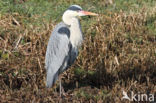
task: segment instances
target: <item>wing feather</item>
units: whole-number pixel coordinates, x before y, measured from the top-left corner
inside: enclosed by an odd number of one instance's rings
[[[60,28],[65,27],[66,27],[66,25],[61,23],[59,24],[58,24],[52,33],[52,34],[49,40],[47,48],[45,62],[45,66],[47,73],[47,87],[51,87],[56,81],[58,79],[59,71],[59,70],[64,63],[65,58],[67,57],[70,50],[70,44],[69,35],[64,32],[58,32]]]

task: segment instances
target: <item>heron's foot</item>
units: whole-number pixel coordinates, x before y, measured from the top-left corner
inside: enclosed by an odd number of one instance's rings
[[[68,95],[66,94],[63,87],[61,87],[60,96],[60,97],[64,97]]]

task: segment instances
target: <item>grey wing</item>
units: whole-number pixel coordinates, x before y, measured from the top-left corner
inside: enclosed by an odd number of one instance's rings
[[[47,87],[51,87],[56,81],[58,79],[59,71],[60,68],[63,64],[65,59],[68,55],[70,48],[70,43],[68,35],[64,34],[64,32],[61,32],[61,34],[56,30],[58,29],[54,30],[50,38],[47,48],[45,62],[45,66],[47,73]]]

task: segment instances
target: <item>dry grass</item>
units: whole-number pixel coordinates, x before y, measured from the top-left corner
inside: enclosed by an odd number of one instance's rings
[[[32,25],[25,25],[23,20],[27,18],[17,13],[11,15],[7,14],[0,17],[0,87],[0,98],[1,102],[33,102],[37,103],[48,102],[92,102],[109,102],[114,103],[129,102],[121,100],[122,94],[122,90],[129,92],[131,91],[145,93],[151,93],[156,94],[156,50],[156,33],[151,30],[147,25],[148,25],[149,20],[153,19],[155,21],[151,23],[156,23],[156,12],[155,7],[147,9],[142,9],[137,13],[132,12],[128,13],[121,11],[118,13],[108,13],[107,16],[102,14],[97,18],[89,18],[96,22],[90,24],[88,28],[84,30],[85,40],[82,47],[77,60],[73,66],[69,70],[63,74],[63,83],[65,90],[67,94],[64,98],[59,98],[59,93],[52,89],[45,89],[45,76],[44,61],[47,43],[52,30],[56,24],[52,22],[47,23],[44,19],[41,25],[39,26],[31,24]],[[32,21],[36,21],[37,16],[36,15]]]

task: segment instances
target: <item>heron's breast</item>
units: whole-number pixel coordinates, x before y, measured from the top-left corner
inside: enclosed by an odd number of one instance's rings
[[[82,44],[83,38],[81,29],[79,25],[74,25],[76,26],[72,26],[70,27],[70,31],[71,35],[70,33],[70,39],[71,43],[74,47],[78,47]]]

